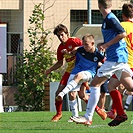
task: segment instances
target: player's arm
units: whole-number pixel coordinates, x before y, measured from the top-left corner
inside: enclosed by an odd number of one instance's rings
[[[106,58],[105,53],[102,57],[102,58],[98,63],[98,67],[101,67],[104,62],[105,62]]]
[[[105,50],[106,49],[110,46],[117,43],[118,42],[122,39],[126,37],[126,32],[122,32],[124,33],[119,34],[114,38],[110,41],[105,44],[104,45]],[[102,44],[102,46],[103,46],[103,45]]]
[[[45,75],[47,76],[49,74],[53,71],[58,69],[59,68],[63,65],[63,60],[58,60],[54,65],[45,71]]]
[[[110,26],[110,28],[111,26],[113,30],[116,31],[117,34],[113,39],[106,43],[101,46],[100,45],[101,49],[106,49],[110,46],[115,44],[118,43],[118,42],[126,37],[126,33],[124,29],[121,25],[116,19],[113,18],[108,21],[108,22]]]
[[[72,55],[72,56],[76,54],[77,50],[79,47],[75,47],[73,50],[68,52],[66,49],[63,49],[62,52],[63,54]]]
[[[75,55],[77,51],[78,48],[82,46],[77,46],[79,47],[75,47],[71,52],[71,55]]]

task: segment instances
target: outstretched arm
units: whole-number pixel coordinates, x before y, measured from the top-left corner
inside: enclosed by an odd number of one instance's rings
[[[63,60],[58,60],[54,65],[45,71],[45,74],[46,76],[52,72],[53,70],[57,70],[59,68],[63,65]]]

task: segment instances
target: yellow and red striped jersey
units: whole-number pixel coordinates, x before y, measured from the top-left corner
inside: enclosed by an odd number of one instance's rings
[[[128,63],[130,66],[130,68],[133,68],[133,22],[131,21],[124,21],[126,22],[121,22],[121,24],[125,31],[127,35],[125,38],[126,43],[127,43],[128,57]]]

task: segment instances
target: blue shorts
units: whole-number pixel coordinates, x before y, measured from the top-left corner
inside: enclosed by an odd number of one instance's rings
[[[108,93],[107,84],[108,84],[108,80],[103,84],[101,86],[101,92]]]

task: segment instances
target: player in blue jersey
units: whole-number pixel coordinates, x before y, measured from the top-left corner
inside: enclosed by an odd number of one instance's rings
[[[122,96],[123,98],[123,92],[125,89],[125,88],[119,81],[115,75],[113,75],[108,85],[108,89],[109,91],[113,102],[112,103],[112,108],[107,114],[109,118],[114,119],[109,123],[107,124],[110,126],[118,125],[125,120],[127,116],[124,114],[126,113],[123,109]],[[122,14],[123,22],[121,22],[122,27],[125,29],[127,36],[125,38],[126,44],[127,42],[128,56],[128,63],[130,67],[130,68],[133,72],[133,4],[129,3],[124,3],[122,7]],[[129,92],[129,93],[129,94],[133,94],[133,92]],[[128,91],[126,91],[127,93],[128,93]]]
[[[105,58],[102,54],[99,53],[97,48],[95,47],[94,40],[94,36],[90,34],[86,34],[88,35],[83,36],[82,40],[83,42],[83,46],[82,46],[75,51],[76,52],[76,56],[77,64],[76,62],[75,66],[72,71],[68,80],[67,86],[58,94],[58,99],[61,100],[63,99],[64,95],[68,93],[69,92],[73,92],[77,91],[80,92],[80,88],[82,83],[85,82],[90,82],[96,73],[97,68],[101,61],[102,62],[103,62]],[[78,113],[76,97],[77,96],[73,95],[73,99],[70,99],[70,102],[69,102],[73,117],[78,117]],[[106,119],[107,115],[104,111],[100,110],[100,109],[97,105],[95,109],[99,116],[104,120]],[[88,95],[85,92],[81,95]]]
[[[128,88],[128,91],[133,91],[133,82],[131,76],[132,76],[132,72],[130,68],[127,63],[128,57],[128,53],[126,47],[126,42],[124,41],[124,37],[126,37],[126,33],[120,24],[119,20],[117,18],[111,11],[112,4],[112,0],[98,0],[98,6],[101,13],[104,19],[103,21],[102,28],[102,32],[104,40],[104,44],[98,47],[99,50],[106,50],[106,60],[102,66],[98,69],[97,74],[93,79],[90,85],[91,92],[90,95],[87,106],[85,115],[81,117],[73,119],[76,123],[79,123],[84,124],[88,126],[92,124],[92,120],[95,108],[99,100],[100,94],[100,86],[108,79],[114,74],[115,74],[119,81],[127,88]],[[116,125],[112,125],[114,126],[116,126],[118,125],[122,122],[128,119],[126,115],[123,117],[118,117],[119,121]]]

